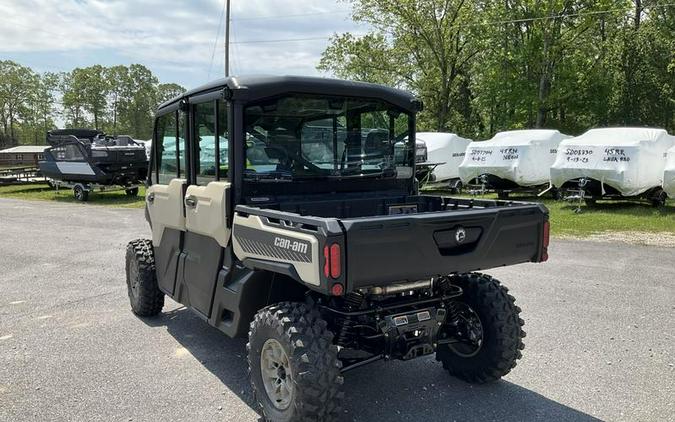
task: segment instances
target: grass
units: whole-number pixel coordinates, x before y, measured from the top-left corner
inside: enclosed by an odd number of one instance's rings
[[[26,184],[24,185],[18,185],[0,186],[0,197],[31,200],[55,201],[65,203],[80,203],[73,196],[72,189],[62,188],[57,191],[44,184]],[[105,192],[91,191],[89,197],[88,203],[95,205],[102,205],[132,208],[143,208],[144,202],[145,188],[140,186],[138,196],[135,197],[127,196],[124,190],[117,191]]]
[[[665,232],[675,234],[675,200],[671,199],[665,208],[655,208],[645,203],[622,201],[600,201],[594,206],[581,205],[582,212],[578,214],[574,212],[578,205],[567,202],[533,196],[513,195],[509,198],[518,201],[541,202],[549,209],[552,234],[559,236],[572,236],[579,237],[610,232],[638,232],[661,233]],[[495,194],[487,194],[484,198],[497,199]],[[440,194],[449,195],[445,192],[435,192]]]
[[[675,234],[675,200],[670,200],[669,205],[661,209],[654,208],[646,204],[626,202],[600,202],[593,207],[583,206],[580,214],[573,213],[576,206],[566,202],[529,196],[512,195],[512,199],[544,203],[549,208],[552,233],[558,236],[583,236],[611,232],[641,232],[660,233],[664,232]],[[21,199],[77,203],[70,189],[61,189],[58,193],[44,184],[0,186],[0,196]],[[88,202],[94,205],[102,205],[135,208],[143,208],[145,189],[141,186],[138,197],[128,197],[124,191],[104,192],[91,192]],[[425,193],[450,195],[446,192],[426,191]],[[496,195],[487,195],[484,197],[494,199]]]

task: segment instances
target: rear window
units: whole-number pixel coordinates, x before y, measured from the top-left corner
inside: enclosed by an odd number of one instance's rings
[[[384,101],[363,98],[314,96],[296,94],[282,97],[247,107],[245,111],[246,146],[246,177],[256,180],[271,178],[277,179],[333,178],[372,176],[391,178],[410,178],[412,174],[414,156],[409,151],[407,136],[412,117],[406,112]],[[405,151],[395,153],[397,144],[405,147]]]

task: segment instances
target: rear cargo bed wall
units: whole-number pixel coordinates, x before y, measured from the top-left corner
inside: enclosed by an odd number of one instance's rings
[[[389,207],[393,205],[416,205],[418,213],[440,211],[442,207],[441,199],[436,197],[418,196],[396,196],[394,197],[366,198],[334,199],[294,201],[284,201],[262,205],[258,205],[264,208],[272,209],[304,215],[321,217],[352,218],[376,216],[389,214]]]

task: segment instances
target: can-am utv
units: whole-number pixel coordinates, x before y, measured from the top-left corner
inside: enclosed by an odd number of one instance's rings
[[[101,131],[86,129],[61,129],[49,131],[45,140],[51,146],[44,151],[44,160],[37,162],[41,171],[54,185],[72,187],[76,200],[87,200],[89,191],[94,189],[103,190],[122,189],[134,197],[138,192],[138,184],[144,182],[147,176],[148,162],[144,146],[126,135],[108,136]]]
[[[470,382],[482,383],[499,379],[513,368],[523,349],[520,309],[498,280],[472,271],[548,259],[548,213],[543,205],[490,200],[460,199],[419,195],[415,178],[415,118],[422,105],[410,93],[372,84],[317,78],[287,77],[232,77],[197,88],[160,106],[157,113],[146,199],[146,213],[153,240],[136,239],[127,246],[126,277],[132,311],[143,317],[161,313],[166,294],[229,336],[248,336],[248,362],[252,386],[265,419],[276,421],[340,420],[343,373],[377,360],[410,359],[433,354],[451,374]],[[395,145],[405,139],[406,151],[396,151]],[[331,125],[332,131],[312,129]]]

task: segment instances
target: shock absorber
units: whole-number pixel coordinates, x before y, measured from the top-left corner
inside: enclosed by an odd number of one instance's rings
[[[338,333],[337,340],[337,344],[344,346],[347,345],[350,338],[351,330],[352,326],[356,323],[352,319],[352,317],[346,316],[341,322],[341,326]],[[355,310],[360,308],[365,298],[361,293],[355,292],[350,292],[345,297],[345,307],[348,311]]]

